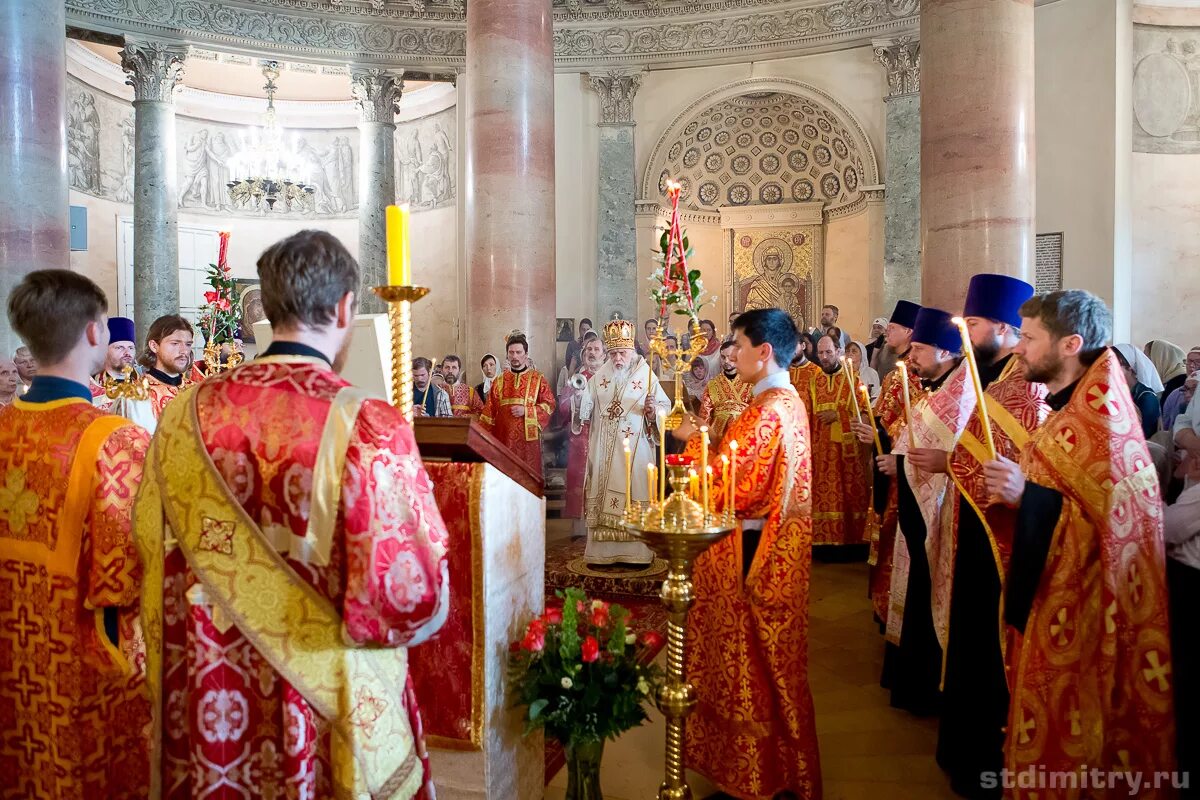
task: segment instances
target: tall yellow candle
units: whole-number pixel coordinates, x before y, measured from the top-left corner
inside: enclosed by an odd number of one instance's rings
[[[700,473],[703,477],[701,502],[706,516],[709,512],[709,502],[708,481],[707,476],[709,473],[708,461],[709,435],[707,425],[700,428],[701,436],[701,466]]]
[[[386,236],[388,267],[388,285],[407,286],[412,284],[409,242],[409,226],[410,212],[407,204],[401,206],[389,205],[385,212]]]
[[[859,388],[861,393],[864,406],[867,410],[869,422],[873,432],[876,451],[878,455],[883,455],[883,451],[875,416],[866,385],[860,384]]]
[[[857,382],[854,371],[853,362],[847,357],[842,357],[843,364],[850,389],[850,395],[854,418],[857,422],[861,417],[861,411],[857,399],[857,394],[854,389]]]
[[[735,488],[736,482],[736,463],[738,444],[736,440],[731,440],[729,445],[730,451],[730,471],[728,487],[728,504],[727,509],[729,514],[736,516],[735,502],[736,498]]]
[[[657,419],[660,442],[660,471],[659,504],[665,502],[666,496],[666,475],[667,471],[666,452],[666,441],[667,433],[665,425],[666,417],[666,412],[660,409],[657,414]]]
[[[626,501],[625,508],[627,514],[631,506],[632,480],[632,467],[631,452],[629,438],[625,436],[624,441],[625,475],[626,479]]]
[[[712,465],[705,466],[705,473],[703,477],[704,506],[706,515],[712,513],[710,506],[712,495],[714,472]]]
[[[730,479],[730,460],[728,455],[722,453],[721,457],[722,461],[722,475],[723,487],[727,496],[729,495]],[[728,505],[725,511],[729,511]]]
[[[978,367],[965,320],[960,317],[954,317],[952,321],[958,326],[962,340],[964,356],[967,362],[976,398],[977,406],[985,436],[985,441],[991,460],[996,460],[996,454],[993,436]]]
[[[648,503],[654,503],[656,498],[657,486],[656,466],[653,464],[647,464],[647,484],[648,492],[647,497]]]
[[[907,434],[908,444],[910,450],[915,448],[912,429],[912,422],[910,400],[910,393],[908,369],[906,363],[901,361],[896,364],[899,371],[902,389],[905,422]]]

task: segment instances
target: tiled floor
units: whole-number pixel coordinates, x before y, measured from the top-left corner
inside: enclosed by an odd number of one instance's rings
[[[865,589],[867,582],[866,564],[814,564],[810,624],[810,678],[816,710],[825,800],[890,800],[955,798],[934,760],[936,721],[918,719],[889,707],[887,694],[878,685],[884,641],[873,623]],[[606,800],[644,800],[655,797],[663,773],[664,723],[655,710],[652,723],[628,733],[606,748],[602,781]],[[546,790],[546,800],[561,800],[565,795],[566,773],[563,769]],[[712,795],[712,787],[694,774],[689,778],[696,798]]]

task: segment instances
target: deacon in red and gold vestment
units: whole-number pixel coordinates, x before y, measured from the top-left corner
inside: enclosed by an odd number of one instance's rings
[[[551,385],[541,373],[529,366],[528,343],[524,334],[514,333],[508,337],[505,348],[511,370],[502,373],[493,381],[480,420],[484,426],[526,464],[535,475],[541,478],[543,471],[541,441],[541,432],[548,424],[556,405]]]
[[[0,797],[42,800],[119,800],[148,797],[150,706],[144,682],[137,609],[141,572],[133,540],[133,506],[150,437],[144,430],[122,418],[103,413],[92,405],[87,380],[104,362],[108,341],[105,294],[86,277],[65,270],[31,272],[14,289],[8,301],[11,326],[27,343],[42,367],[25,395],[0,412],[0,638]]]
[[[854,420],[852,393],[857,390],[851,383],[841,361],[844,352],[839,343],[842,337],[839,329],[834,328],[818,340],[817,353],[821,371],[812,375],[807,393],[811,415],[813,474],[813,544],[851,545],[863,543],[871,488],[867,478],[869,451],[854,435],[852,424]]]
[[[556,412],[560,425],[567,430],[568,439],[567,450],[566,492],[562,517],[582,521],[585,508],[585,484],[587,468],[591,420],[580,420],[578,415],[583,395],[586,391],[587,381],[603,366],[605,358],[603,342],[595,331],[589,330],[584,336],[580,359],[581,366],[559,396]],[[578,527],[577,532],[582,535],[587,530],[583,527]]]
[[[782,792],[803,800],[822,797],[819,754],[807,667],[808,605],[811,568],[811,460],[808,446],[807,411],[789,381],[787,366],[796,348],[797,331],[790,317],[779,308],[748,311],[737,320],[735,358],[739,375],[754,386],[751,405],[730,425],[715,454],[729,453],[728,442],[737,440],[734,506],[740,529],[708,550],[694,565],[695,602],[689,617],[687,670],[699,702],[687,725],[686,763],[731,796],[747,800],[771,800]],[[699,455],[698,420],[690,417],[674,434],[689,438],[688,454]],[[725,508],[726,488],[718,469],[712,495],[719,511]]]
[[[898,496],[896,480],[880,471],[877,463],[873,468],[872,502],[877,522],[868,525],[869,543],[869,591],[876,620],[884,630],[888,621],[892,567],[897,521]],[[873,446],[877,432],[883,453],[890,454],[905,423],[901,372],[894,368],[882,377],[879,397],[875,400],[874,411],[877,431],[873,433],[868,424],[860,421],[852,425],[861,444]],[[897,356],[897,361],[905,363],[911,347],[912,328],[921,305],[900,299],[896,305],[885,329],[886,344]],[[908,369],[910,403],[916,403],[924,394],[917,371]]]
[[[1105,346],[1111,336],[1112,317],[1102,301],[1090,293],[1074,290],[1035,296],[1022,307],[1022,338],[1015,351],[1025,364],[1027,379],[1046,383],[1051,414],[1023,448],[1019,465],[1002,457],[984,466],[988,489],[1017,513],[1003,610],[1011,633],[1005,657],[1012,694],[1005,744],[1005,766],[1011,773],[1080,774],[1091,770],[1132,775],[1132,782],[1119,781],[1087,792],[1018,783],[1009,796],[1018,799],[1175,797],[1169,778],[1155,783],[1155,774],[1175,769],[1175,724],[1161,497],[1156,471],[1147,449],[1137,413],[1117,359]]]
[[[149,355],[153,360],[153,366],[146,370],[147,385],[155,419],[161,418],[163,410],[190,382],[184,378],[192,356],[193,338],[193,328],[187,320],[177,315],[167,315],[157,319],[151,324],[147,336],[147,347]]]
[[[983,464],[991,460],[978,407],[954,449],[948,455],[946,467],[959,492],[958,527],[951,541],[953,564],[943,678],[943,707],[936,758],[958,793],[970,797],[1000,797],[1000,786],[988,792],[980,788],[981,773],[999,773],[1003,766],[1003,745],[1009,698],[1003,663],[1001,601],[1015,518],[1012,508],[994,502],[983,475]],[[1024,367],[1012,351],[1019,339],[1021,305],[1035,293],[1032,285],[1007,275],[979,274],[971,279],[963,312],[978,367],[996,453],[1015,461],[1048,412],[1045,384],[1026,381]]]
[[[456,355],[451,354],[444,357],[442,364],[442,374],[448,386],[448,393],[452,413],[454,417],[478,417],[482,412],[484,403],[471,386],[463,380],[461,359]]]
[[[395,408],[352,387],[337,374],[353,324],[360,269],[341,243],[324,231],[303,231],[268,248],[258,260],[264,308],[273,322],[274,341],[260,358],[189,388],[166,408],[148,457],[147,476],[136,510],[139,552],[146,573],[143,594],[148,670],[159,735],[154,786],[163,798],[428,797],[432,787],[406,649],[429,639],[445,621],[448,605],[446,531],[409,425]],[[309,298],[295,296],[296,272],[307,272]],[[340,297],[333,306],[317,306],[309,297]]]
[[[707,383],[698,416],[710,429],[711,441],[720,442],[728,425],[742,413],[750,402],[752,386],[739,379],[732,357],[734,346],[733,341],[726,341],[721,345],[720,354],[721,373]]]
[[[881,469],[897,479],[897,536],[894,550],[882,685],[891,690],[891,703],[921,716],[938,712],[952,560],[950,546],[956,521],[956,491],[944,469],[945,454],[954,448],[974,409],[975,399],[966,365],[961,358],[962,337],[947,312],[926,307],[916,313],[908,362],[923,380],[927,394],[912,406],[912,422],[902,430],[891,454],[876,458]],[[931,467],[940,459],[942,471]]]

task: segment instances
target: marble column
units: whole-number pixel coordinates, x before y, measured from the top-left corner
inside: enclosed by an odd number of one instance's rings
[[[134,318],[140,343],[153,321],[162,315],[179,314],[180,302],[178,230],[178,205],[175,110],[172,97],[182,73],[187,52],[185,47],[150,41],[128,41],[121,53],[122,65],[127,73],[126,82],[134,88],[135,158],[133,216],[134,239],[133,246]]]
[[[532,357],[539,367],[549,372],[553,367],[556,306],[554,163],[554,71],[551,0],[472,0],[467,5],[466,80],[465,104],[466,124],[465,252],[468,272],[468,350],[474,353],[503,351],[504,336],[516,327],[529,336]]]
[[[362,287],[359,294],[360,310],[365,313],[379,313],[385,311],[385,304],[371,291],[371,287],[385,284],[387,275],[385,208],[396,202],[395,169],[395,119],[403,89],[403,75],[376,68],[351,68],[351,90],[360,111],[359,226],[359,249],[358,258],[362,274]]]
[[[886,107],[884,225],[884,263],[882,284],[878,306],[872,305],[872,316],[889,316],[898,300],[920,301],[921,295],[921,109],[920,86],[920,44],[908,36],[894,40],[875,43],[875,57],[886,69],[889,92],[885,100]]]
[[[603,75],[589,75],[589,83],[600,99],[598,228],[596,323],[601,324],[617,313],[634,320],[637,299],[636,233],[635,226],[635,171],[633,99],[642,81],[642,74],[614,71]]]
[[[1035,157],[1034,120],[1034,0],[924,0],[921,9],[921,180],[922,298],[925,303],[950,310],[961,308],[970,277],[977,272],[996,272],[1032,281],[1034,257]]]
[[[6,189],[0,197],[0,302],[6,301],[15,285],[29,272],[36,269],[69,267],[68,185],[66,167],[65,95],[66,89],[65,40],[65,8],[63,3],[32,3],[27,0],[0,0],[0,82],[5,92],[0,124],[0,181]],[[0,308],[0,358],[9,358],[21,343],[9,326],[6,308]]]

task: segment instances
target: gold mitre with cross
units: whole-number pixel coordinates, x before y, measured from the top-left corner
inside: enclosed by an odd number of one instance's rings
[[[606,349],[635,349],[635,326],[630,320],[614,319],[605,324],[603,338]]]

